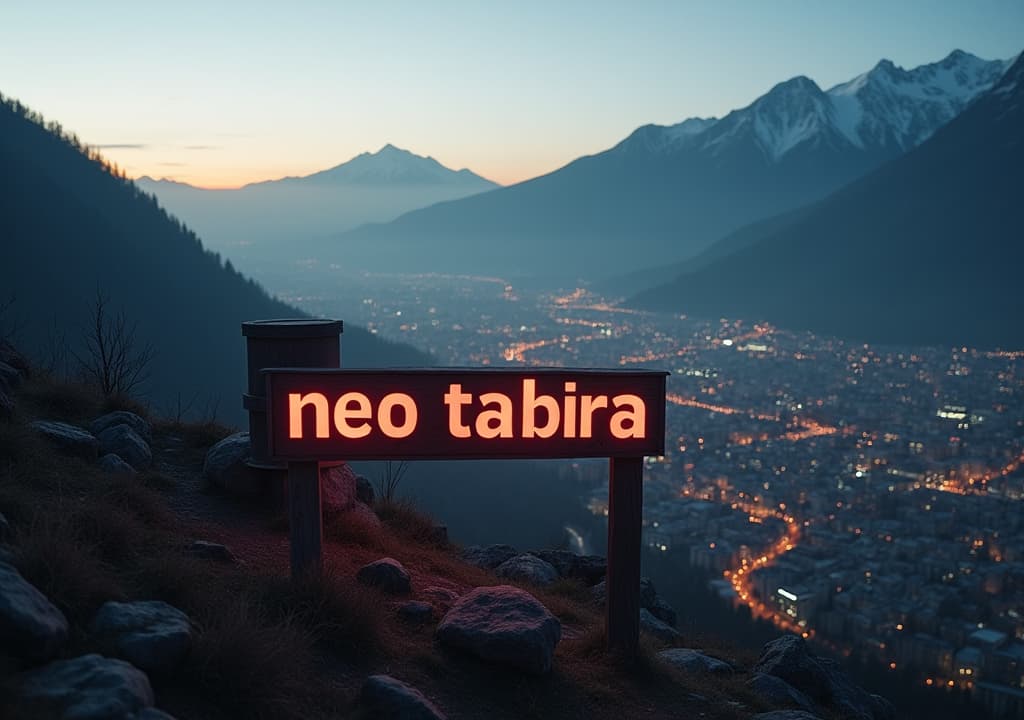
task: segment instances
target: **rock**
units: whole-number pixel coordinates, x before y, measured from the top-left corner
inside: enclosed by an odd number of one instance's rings
[[[666,643],[671,643],[681,637],[680,633],[654,616],[645,608],[640,608],[640,629],[646,632]]]
[[[247,496],[263,493],[271,479],[279,478],[283,481],[286,473],[271,473],[252,468],[246,463],[251,457],[251,446],[248,432],[239,432],[224,438],[209,449],[205,458],[203,469],[203,477],[212,485],[233,494]]]
[[[136,476],[136,470],[118,455],[114,453],[107,453],[100,458],[99,463],[99,467],[110,474]]]
[[[654,602],[648,609],[652,615],[661,620],[672,627],[676,627],[677,621],[677,615],[674,608],[657,595]]]
[[[15,389],[21,384],[22,378],[21,373],[15,368],[5,362],[0,361],[0,389],[10,391]]]
[[[495,571],[498,576],[507,579],[525,581],[542,586],[550,585],[558,579],[558,572],[551,564],[534,555],[525,554],[512,557],[497,567]]]
[[[415,624],[424,624],[430,622],[433,618],[433,607],[430,603],[419,601],[410,601],[401,605],[398,609],[398,615],[403,620]]]
[[[152,453],[148,443],[144,440],[128,425],[121,424],[111,426],[102,431],[97,437],[101,454],[113,453],[119,456],[126,462],[138,471],[147,469],[152,463]]]
[[[123,661],[90,654],[71,659],[56,661],[42,667],[8,678],[4,688],[9,698],[6,709],[12,717],[40,720],[135,720],[139,712],[152,706],[154,697],[148,678],[142,671]]]
[[[63,422],[39,420],[31,423],[31,427],[43,435],[66,452],[73,455],[86,458],[91,460],[97,458],[99,445],[97,440],[94,436],[83,429]]]
[[[531,673],[542,674],[550,671],[555,647],[561,638],[561,624],[545,607],[530,594],[518,588],[506,585],[502,586],[476,588],[459,599],[444,617],[438,627],[436,635],[439,641],[449,646],[467,651],[484,660],[508,666]]]
[[[44,661],[54,656],[67,640],[69,627],[65,615],[36,588],[22,577],[14,567],[5,563],[0,563],[0,639],[3,647],[15,656],[36,661]]]
[[[645,577],[641,577],[640,584],[640,606],[649,610],[657,604],[659,598],[652,579]]]
[[[807,711],[799,710],[776,710],[752,716],[752,720],[822,720],[819,716]]]
[[[146,672],[168,672],[176,668],[188,654],[192,643],[192,625],[188,616],[176,608],[162,601],[111,602],[102,605],[91,623],[91,631],[102,645],[108,647],[115,655],[124,659]]]
[[[708,656],[697,650],[685,648],[671,648],[659,652],[658,656],[674,667],[691,674],[728,674],[733,672],[733,667],[727,662]]]
[[[90,425],[91,434],[98,436],[107,429],[119,425],[125,425],[132,429],[138,436],[148,444],[152,442],[152,428],[149,422],[137,414],[127,411],[116,411],[104,415],[94,420]]]
[[[381,720],[443,720],[446,716],[417,689],[390,676],[381,674],[370,676],[363,686],[360,696],[360,705],[368,711],[369,717]]]
[[[356,475],[356,499],[361,502],[371,507],[375,500],[375,490],[370,480],[361,475]]]
[[[357,495],[357,477],[347,464],[341,464],[320,468],[320,475],[322,508],[325,513],[339,513],[350,509],[355,506]]]
[[[607,571],[607,561],[604,557],[590,555],[582,556],[566,550],[540,550],[528,552],[551,564],[562,578],[578,579],[588,586],[592,586],[601,581]]]
[[[815,708],[811,699],[785,681],[775,676],[763,673],[755,673],[746,684],[753,693],[766,702],[776,706],[792,708],[813,712]]]
[[[434,586],[430,586],[418,592],[419,596],[429,601],[440,610],[442,614],[446,612],[457,601],[459,597],[458,593],[443,587]]]
[[[462,553],[462,558],[468,563],[484,569],[493,570],[509,559],[519,554],[511,545],[497,544],[485,547],[473,546],[465,549]]]
[[[392,594],[408,593],[411,589],[410,576],[401,563],[391,558],[383,558],[363,566],[357,573],[357,580],[364,585],[378,588],[385,592]]]
[[[0,542],[9,540],[12,535],[12,530],[9,522],[4,514],[0,511]]]
[[[190,555],[198,558],[231,563],[236,561],[236,558],[232,552],[227,546],[218,543],[200,540],[196,540],[189,546],[188,551]]]

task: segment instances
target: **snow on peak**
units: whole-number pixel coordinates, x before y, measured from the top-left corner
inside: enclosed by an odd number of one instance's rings
[[[692,117],[677,124],[665,127],[664,132],[667,138],[671,140],[678,140],[685,137],[696,135],[707,129],[718,120],[713,117],[708,118]]]

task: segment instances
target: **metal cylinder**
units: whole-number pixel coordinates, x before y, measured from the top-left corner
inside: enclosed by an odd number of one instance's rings
[[[340,336],[343,331],[343,321],[320,318],[298,318],[251,321],[241,323],[242,335],[246,337],[248,384],[247,391],[243,396],[243,407],[249,413],[249,429],[252,454],[251,466],[265,468],[278,468],[284,465],[271,463],[268,457],[268,441],[266,389],[261,370],[267,368],[295,367],[300,368],[341,368]]]

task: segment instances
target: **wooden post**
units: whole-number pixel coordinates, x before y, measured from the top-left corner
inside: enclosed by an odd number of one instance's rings
[[[289,462],[287,491],[289,512],[289,534],[291,573],[294,581],[312,576],[318,578],[322,570],[322,532],[321,493],[319,463],[315,461],[309,462]]]
[[[611,458],[609,484],[607,574],[606,592],[607,606],[606,626],[608,650],[628,660],[632,660],[636,654],[639,637],[641,539],[642,521],[642,488],[643,458],[639,457]]]

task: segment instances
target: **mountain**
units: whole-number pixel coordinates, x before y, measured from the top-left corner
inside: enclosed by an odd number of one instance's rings
[[[791,329],[808,329],[872,342],[1024,347],[1024,299],[1019,290],[1019,273],[1024,261],[1021,224],[1021,190],[1024,186],[1024,58],[1022,54],[991,90],[916,148],[765,233],[764,237],[670,283],[639,294],[629,305],[713,317],[725,316],[769,321]]]
[[[203,246],[196,235],[159,207],[154,197],[146,194],[54,123],[44,124],[40,117],[14,100],[0,101],[0,217],[4,218],[0,254],[0,293],[15,300],[8,312],[19,325],[18,345],[38,358],[81,351],[81,336],[98,290],[108,297],[110,312],[124,311],[129,323],[137,323],[138,343],[151,342],[155,349],[149,397],[161,409],[192,402],[196,409],[218,406],[221,419],[242,421],[240,397],[245,387],[246,370],[240,324],[244,320],[296,316],[302,313],[273,298]],[[431,359],[407,346],[385,343],[361,328],[346,325],[343,340],[345,366],[428,364]]]
[[[410,210],[495,189],[498,185],[465,169],[456,171],[445,167],[431,157],[422,157],[388,144],[375,153],[363,153],[340,165],[302,177],[290,177],[250,184],[235,190],[208,190],[169,180],[155,180],[147,176],[135,180],[139,187],[157,196],[161,204],[196,230],[212,248],[229,256],[238,266],[256,270],[294,260],[295,242],[323,237],[366,223],[390,220]]]
[[[826,91],[804,76],[780,83],[750,105],[720,118],[693,118],[672,126],[643,126],[606,152],[578,159],[553,173],[499,190],[411,212],[390,223],[357,228],[332,241],[313,244],[307,253],[358,268],[439,270],[592,279],[692,257],[719,238],[747,224],[814,202],[924,140],[997,80],[1007,66],[1003,61],[986,61],[958,50],[942,61],[907,71],[885,60],[855,79]]]

